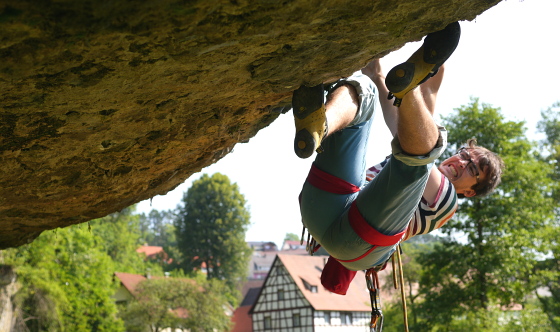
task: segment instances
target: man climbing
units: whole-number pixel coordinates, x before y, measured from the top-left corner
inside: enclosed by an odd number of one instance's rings
[[[298,156],[306,159],[317,149],[318,153],[302,190],[300,198],[302,221],[312,237],[310,244],[312,248],[323,247],[331,256],[323,271],[322,284],[332,292],[344,295],[357,270],[380,269],[392,254],[398,243],[415,235],[426,233],[442,226],[455,212],[457,205],[457,195],[467,197],[488,194],[499,184],[503,165],[499,157],[471,141],[455,155],[443,161],[438,168],[432,166],[446,147],[446,130],[433,121],[436,97],[444,74],[443,64],[455,50],[460,36],[460,26],[456,21],[440,31],[428,34],[420,48],[405,62],[393,68],[385,78],[377,60],[372,61],[360,72],[327,86],[301,87],[294,92],[292,103],[296,125],[295,151]],[[395,103],[382,97],[380,101],[385,121],[393,135],[391,157],[366,171],[365,154],[377,98],[379,94],[395,98]]]

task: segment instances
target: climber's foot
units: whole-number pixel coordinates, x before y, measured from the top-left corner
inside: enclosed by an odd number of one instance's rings
[[[323,84],[312,87],[302,86],[294,91],[292,101],[293,111],[296,128],[296,133],[294,143],[294,149],[297,156],[301,158],[309,158],[313,153],[313,151],[322,152],[320,145],[322,140],[326,134],[327,130],[326,114],[325,109]]]
[[[436,74],[440,66],[449,58],[456,48],[458,44],[460,36],[460,26],[457,21],[448,25],[444,29],[427,35],[422,45],[407,61],[396,66],[389,71],[386,78],[385,83],[390,92],[388,98],[395,97],[394,105],[399,106],[404,95]]]

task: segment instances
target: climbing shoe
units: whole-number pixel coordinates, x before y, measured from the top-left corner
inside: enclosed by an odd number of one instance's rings
[[[326,111],[324,101],[324,88],[322,84],[312,87],[302,86],[294,91],[292,99],[293,112],[295,121],[296,131],[294,142],[294,149],[297,156],[301,158],[309,158],[313,153],[313,151],[322,152],[320,145],[324,136],[326,135],[327,130]]]
[[[388,99],[395,97],[394,105],[399,107],[404,95],[436,74],[440,66],[449,58],[456,48],[458,44],[460,36],[460,26],[458,22],[451,23],[442,30],[428,34],[425,38],[422,45],[407,61],[396,66],[388,72],[385,82],[388,89],[390,91]]]

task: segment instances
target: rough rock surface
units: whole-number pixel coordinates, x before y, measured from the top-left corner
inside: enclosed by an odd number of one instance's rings
[[[13,331],[12,327],[13,327],[15,321],[14,312],[14,307],[12,299],[14,295],[17,291],[19,287],[16,282],[16,275],[12,267],[7,265],[0,264],[0,331]]]
[[[248,140],[278,116],[272,109],[289,103],[291,91],[303,83],[316,83],[347,75],[363,66],[367,62],[456,20],[471,20],[500,0],[376,0],[351,2],[340,0],[248,0],[70,1],[0,0],[0,248],[18,246],[29,242],[45,230],[87,221],[119,210],[134,203],[171,190],[191,175],[227,154],[237,142]]]

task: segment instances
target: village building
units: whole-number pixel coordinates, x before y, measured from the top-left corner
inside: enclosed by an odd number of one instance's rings
[[[320,276],[328,256],[309,256],[285,254],[278,254],[274,261],[266,279],[250,310],[241,306],[238,310],[248,312],[252,319],[251,329],[247,326],[236,328],[235,331],[267,332],[272,331],[313,332],[330,331],[367,331],[371,315],[370,301],[363,272],[358,272],[346,295],[342,296],[328,291],[321,285]],[[247,320],[242,321],[247,324]]]

